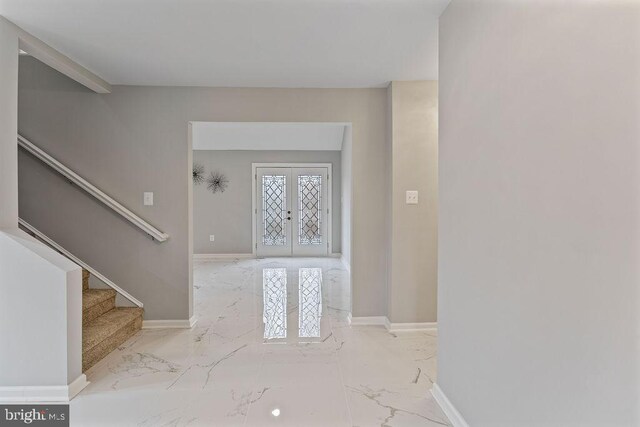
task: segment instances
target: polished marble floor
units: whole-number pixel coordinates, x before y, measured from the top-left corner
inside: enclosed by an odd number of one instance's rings
[[[436,371],[436,334],[432,332],[388,333],[383,327],[349,326],[347,316],[350,304],[349,275],[338,259],[303,259],[194,261],[194,309],[198,322],[192,330],[143,330],[87,372],[91,384],[71,402],[71,426],[323,426],[440,426],[450,425],[429,393]]]

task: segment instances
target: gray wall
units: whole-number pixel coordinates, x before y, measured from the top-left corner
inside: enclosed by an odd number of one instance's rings
[[[212,171],[223,172],[229,180],[229,188],[223,193],[213,194],[207,190],[206,183],[193,187],[193,212],[194,254],[252,253],[252,163],[278,163],[282,162],[303,163],[332,163],[332,251],[339,254],[341,245],[341,204],[341,153],[337,151],[258,151],[193,150],[193,162],[204,165],[207,174]],[[209,242],[209,234],[215,234],[215,242]]]
[[[438,132],[438,81],[422,81],[400,82],[393,81],[389,87],[391,139],[391,246],[388,317],[392,323],[415,322],[437,322],[437,224]],[[419,205],[406,205],[406,190],[419,190]]]
[[[17,228],[18,206],[18,176],[16,159],[17,153],[17,145],[15,139],[17,128],[18,57],[16,53],[18,49],[18,36],[13,26],[0,16],[0,127],[0,229],[5,228],[9,229]]]
[[[160,244],[151,241],[142,233],[26,155],[20,157],[20,213],[29,221],[102,272],[144,303],[146,319],[185,319],[191,315],[190,254],[192,246],[190,235],[190,165],[191,149],[188,137],[188,121],[289,121],[350,122],[352,126],[343,155],[343,171],[351,167],[351,180],[343,179],[343,218],[348,207],[356,221],[343,221],[343,252],[346,235],[350,238],[353,316],[378,316],[386,314],[386,253],[376,230],[383,230],[386,223],[384,207],[387,203],[385,170],[386,89],[258,89],[114,86],[112,94],[96,94],[32,59],[24,56],[20,63],[19,132],[170,235],[168,242]],[[155,206],[142,206],[143,191],[155,191]]]
[[[19,150],[19,215],[112,280],[144,303],[145,319],[185,319],[190,317],[189,292],[187,190],[190,183],[188,174],[186,121],[176,116],[169,102],[154,104],[143,94],[123,88],[113,94],[101,95],[94,93],[31,57],[20,57],[18,126],[21,134],[109,194],[124,205],[171,236],[166,243],[156,243],[141,231],[31,156]],[[143,206],[142,196],[144,191],[155,191],[155,206]]]
[[[640,355],[639,351],[640,211],[640,7],[637,2],[603,1],[527,2],[454,0],[440,19],[440,155],[438,384],[471,426],[639,426]]]

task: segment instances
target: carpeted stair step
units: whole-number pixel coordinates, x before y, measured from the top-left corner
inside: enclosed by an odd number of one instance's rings
[[[87,325],[83,327],[83,372],[87,370],[142,328],[143,309],[136,307],[121,307],[115,308],[90,321]]]
[[[105,313],[115,308],[115,303],[116,291],[112,289],[87,289],[83,291],[83,299],[82,303],[83,309],[83,326],[87,325],[93,320]]]

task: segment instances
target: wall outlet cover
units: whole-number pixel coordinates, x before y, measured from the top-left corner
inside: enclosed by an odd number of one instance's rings
[[[406,204],[418,204],[418,191],[406,191]]]
[[[209,240],[210,242],[214,242],[215,240],[215,235],[209,235]]]
[[[143,196],[144,205],[147,206],[151,206],[154,204],[153,197],[153,192],[144,192],[144,198]]]

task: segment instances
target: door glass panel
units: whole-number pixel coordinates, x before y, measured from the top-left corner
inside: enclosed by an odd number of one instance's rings
[[[286,243],[286,223],[287,219],[286,200],[286,175],[265,175],[262,177],[263,227],[263,245],[268,246],[284,246]]]
[[[286,290],[287,279],[286,268],[265,268],[263,271],[263,307],[264,339],[286,338],[287,334],[287,288]]]
[[[321,227],[322,197],[322,176],[318,175],[300,175],[298,178],[298,229],[298,241],[300,245],[318,245],[322,243]]]
[[[322,312],[322,300],[321,293],[322,273],[321,268],[301,268],[299,271],[299,337],[320,337],[320,324]]]

